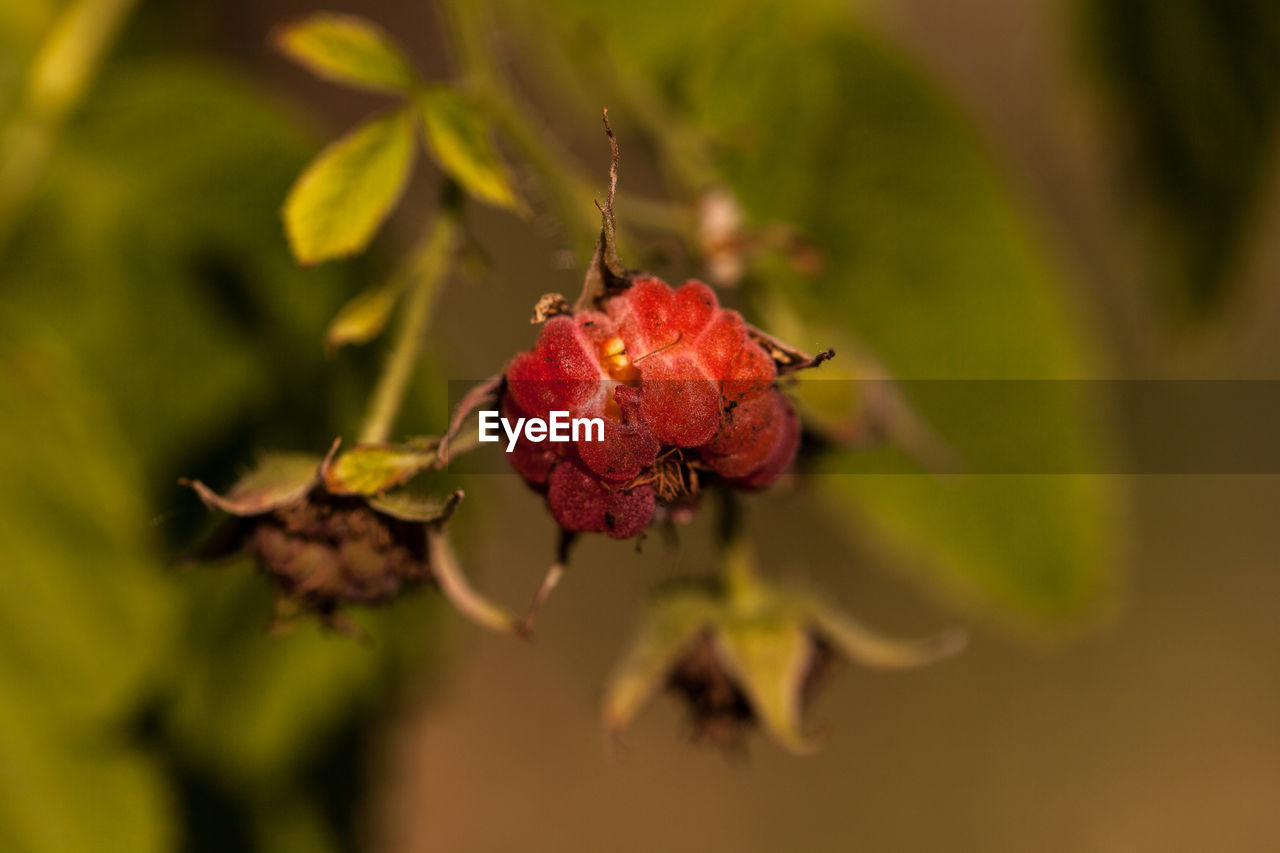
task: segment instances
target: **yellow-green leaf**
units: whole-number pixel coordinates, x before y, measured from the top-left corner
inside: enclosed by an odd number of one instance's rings
[[[340,455],[326,467],[323,474],[326,487],[331,493],[371,495],[383,492],[403,483],[434,461],[436,457],[434,451],[424,451],[377,445],[361,445]]]
[[[662,687],[670,673],[700,633],[708,629],[716,619],[718,603],[700,590],[682,590],[676,594],[660,598],[648,607],[640,630],[606,686],[602,715],[606,730],[616,733],[625,728],[648,699]]]
[[[847,657],[865,666],[884,669],[902,669],[920,667],[956,654],[964,648],[967,642],[967,634],[956,628],[928,638],[905,640],[886,636],[841,611],[819,597],[800,596],[797,607],[811,622],[817,634]]]
[[[291,189],[284,208],[286,230],[294,255],[301,264],[312,264],[358,252],[367,245],[402,194],[412,167],[414,156],[412,120],[408,111],[399,111],[393,114],[368,121],[330,145],[313,160]]]
[[[331,350],[347,345],[360,345],[377,337],[385,327],[403,289],[401,281],[396,280],[366,290],[346,303],[331,322],[326,333],[326,346]]]
[[[355,16],[331,13],[318,13],[284,26],[276,33],[275,42],[280,51],[318,76],[340,83],[377,91],[405,92],[415,85],[416,75],[399,47],[385,31],[368,20]]]
[[[270,454],[263,457],[256,467],[235,483],[225,495],[219,495],[200,481],[192,481],[188,483],[209,507],[234,515],[247,516],[265,513],[300,500],[316,483],[321,462],[319,458],[303,454]]]
[[[476,104],[464,95],[444,89],[433,89],[418,98],[427,145],[441,168],[475,197],[490,204],[511,209],[520,209],[520,203],[515,193],[510,176],[491,145],[487,126]]]
[[[759,618],[746,620],[726,626],[714,636],[717,653],[722,663],[745,694],[761,723],[782,746],[798,755],[812,752],[816,745],[802,732],[801,705],[803,685],[813,659],[813,642],[803,625],[783,618]]]

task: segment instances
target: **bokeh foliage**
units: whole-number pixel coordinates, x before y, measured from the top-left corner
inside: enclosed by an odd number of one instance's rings
[[[356,786],[360,771],[351,746],[333,739],[369,713],[395,673],[424,656],[433,603],[422,595],[363,625],[372,637],[368,646],[327,634],[311,624],[280,636],[267,636],[272,592],[242,564],[221,572],[174,570],[183,542],[204,525],[204,512],[174,482],[179,472],[225,470],[228,482],[254,449],[280,441],[323,450],[368,378],[367,365],[337,369],[320,358],[324,326],[363,268],[301,271],[280,236],[277,212],[285,191],[315,145],[313,136],[244,81],[204,62],[150,58],[112,65],[61,142],[44,185],[0,265],[5,287],[2,543],[7,553],[4,680],[6,806],[0,838],[13,850],[162,850],[179,842],[192,849],[282,849],[270,839],[290,838],[289,849],[336,849],[348,825],[319,807],[307,767],[340,757]],[[222,819],[204,825],[209,809],[221,810]]]
[[[1172,4],[1143,0],[1122,3],[1091,0],[1083,5],[1084,35],[1120,124],[1131,134],[1131,156],[1162,237],[1156,244],[1172,263],[1159,264],[1175,286],[1167,288],[1182,308],[1198,313],[1219,307],[1239,278],[1242,256],[1257,233],[1257,213],[1266,189],[1274,185],[1280,94],[1280,7],[1266,0],[1189,0]]]

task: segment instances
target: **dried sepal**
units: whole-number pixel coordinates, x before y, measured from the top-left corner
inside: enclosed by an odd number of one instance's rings
[[[496,631],[506,633],[518,633],[522,621],[503,608],[491,602],[472,587],[463,572],[451,543],[445,531],[437,525],[430,525],[426,533],[430,559],[438,586],[441,592],[459,612],[478,624]]]
[[[783,612],[772,618],[731,621],[713,636],[718,658],[730,678],[746,695],[755,717],[781,746],[797,754],[810,754],[817,746],[803,733],[801,717],[804,687],[815,659],[815,641],[806,625]]]
[[[759,227],[747,227],[742,207],[736,196],[725,187],[712,187],[699,198],[696,209],[696,226],[697,245],[711,281],[720,287],[734,287],[740,284],[749,267],[762,253],[779,253],[796,273],[811,278],[821,273],[825,266],[825,259],[814,241],[789,224],[775,221]]]
[[[702,634],[714,626],[719,615],[719,600],[705,590],[690,588],[655,598],[646,611],[641,628],[606,687],[602,714],[606,731],[615,736],[628,726],[645,702],[668,684],[671,674]]]
[[[962,632],[952,631],[924,641],[899,641],[884,637],[818,599],[760,581],[750,571],[730,572],[721,586],[682,587],[658,595],[647,610],[642,627],[608,685],[603,707],[605,729],[615,737],[630,723],[644,703],[663,686],[682,697],[690,708],[696,740],[719,745],[735,744],[747,727],[756,722],[779,744],[795,754],[810,754],[819,744],[804,728],[804,711],[829,660],[836,654],[873,667],[900,668],[923,665],[957,653],[964,645]]]
[[[828,349],[815,355],[806,352],[748,323],[746,330],[748,336],[762,346],[776,365],[778,375],[782,376],[798,371],[816,367],[835,356],[835,349]]]
[[[456,490],[443,500],[430,496],[418,494],[409,489],[400,489],[386,494],[368,496],[367,501],[370,506],[385,515],[405,521],[421,523],[442,523],[447,521],[463,498],[465,493],[461,490]]]
[[[200,481],[183,479],[178,482],[192,488],[208,507],[236,516],[246,517],[265,513],[300,500],[317,484],[322,460],[312,455],[292,453],[265,454],[256,466],[235,483],[225,494],[218,494]]]
[[[547,293],[540,297],[534,308],[530,321],[531,326],[541,324],[550,318],[560,314],[571,313],[572,307],[566,297],[559,293]]]
[[[575,311],[598,309],[608,295],[627,289],[634,278],[621,263],[617,250],[616,223],[614,209],[620,161],[618,144],[609,122],[607,109],[604,109],[602,118],[606,135],[609,141],[611,150],[610,181],[605,203],[596,202],[602,221],[601,235],[595,247],[585,276],[582,290],[574,306]]]
[[[967,643],[967,633],[960,629],[952,629],[927,638],[905,640],[889,637],[867,626],[859,620],[815,598],[807,596],[800,600],[802,611],[818,633],[836,650],[851,660],[868,667],[884,669],[903,669],[924,666],[954,655],[963,650]]]

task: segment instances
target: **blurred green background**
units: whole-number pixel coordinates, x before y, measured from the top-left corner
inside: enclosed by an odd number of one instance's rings
[[[974,642],[960,658],[916,673],[882,674],[842,666],[809,715],[828,740],[816,758],[796,759],[757,737],[745,762],[694,748],[676,704],[658,699],[614,756],[595,719],[600,688],[651,585],[712,562],[707,519],[681,532],[681,547],[589,540],[541,617],[536,643],[480,633],[425,591],[357,618],[371,639],[361,644],[311,626],[268,637],[272,590],[248,568],[175,569],[178,556],[211,522],[180,476],[226,487],[263,448],[322,452],[335,435],[352,436],[382,359],[379,343],[324,355],[325,326],[345,300],[384,278],[432,212],[441,175],[424,160],[396,214],[365,255],[304,270],[291,260],[278,213],[292,180],[323,144],[388,102],[312,78],[271,50],[273,28],[318,9],[298,1],[0,0],[0,604],[0,849],[20,851],[641,850],[1264,850],[1280,846],[1280,620],[1276,619],[1279,481],[1271,476],[845,476],[848,451],[828,446],[808,460],[811,474],[750,502],[763,562],[780,576],[819,586],[865,620],[902,635],[970,624]],[[489,375],[535,336],[526,319],[539,294],[579,287],[608,166],[598,109],[607,104],[623,150],[622,190],[691,210],[713,188],[738,199],[747,228],[801,235],[820,263],[807,266],[774,245],[747,254],[745,279],[722,299],[809,349],[836,346],[835,377],[857,375],[861,348],[905,379],[1280,379],[1280,181],[1276,172],[1280,10],[1262,0],[1108,3],[1101,0],[904,0],[599,4],[572,0],[435,4],[380,0],[326,5],[380,22],[429,78],[474,92],[485,81],[464,41],[479,34],[487,67],[569,177],[557,184],[497,109],[493,131],[533,212],[525,218],[474,204],[465,213],[474,246],[442,297],[423,373],[400,424],[406,435],[442,430],[447,380]],[[473,475],[454,530],[468,573],[498,601],[523,603],[545,569],[556,537],[543,504],[514,477]],[[1070,400],[1045,417],[1063,454],[1088,471],[1122,450],[1103,399]],[[986,411],[924,410],[929,427],[974,461],[1023,439],[1026,425]],[[625,260],[677,279],[709,272],[692,226],[629,233]],[[54,76],[33,90],[32,69],[65,20],[89,22],[65,41],[82,57],[116,14],[121,25],[81,85]],[[819,427],[840,416],[817,401],[806,412]]]

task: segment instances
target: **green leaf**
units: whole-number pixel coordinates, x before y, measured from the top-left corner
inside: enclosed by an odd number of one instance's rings
[[[364,261],[302,271],[279,236],[279,202],[315,147],[313,138],[285,118],[278,105],[237,78],[205,63],[154,57],[141,64],[113,63],[59,143],[39,195],[0,262],[6,300],[38,316],[50,317],[76,350],[90,382],[104,394],[148,474],[149,491],[178,496],[177,473],[230,476],[234,466],[265,445],[321,446],[358,412],[369,381],[357,371],[335,370],[315,358],[316,343],[341,302],[372,272]],[[225,460],[224,471],[191,468],[192,460]],[[333,388],[333,395],[312,392],[320,381]],[[280,424],[308,425],[281,436]],[[238,447],[213,447],[232,436]],[[338,412],[342,400],[350,400],[350,410]]]
[[[37,702],[28,692],[6,691],[0,702],[0,813],[0,849],[30,853],[157,853],[174,850],[177,835],[167,778],[156,761],[142,751],[120,745],[120,735],[61,730],[42,717]]]
[[[162,651],[151,646],[170,628],[165,612],[172,590],[151,553],[150,522],[135,461],[105,401],[89,388],[76,359],[51,332],[7,310],[0,313],[0,471],[0,554],[0,579],[11,594],[0,597],[0,623],[9,641],[0,645],[0,684],[8,681],[12,692],[42,704],[42,712],[80,721],[108,721],[125,712],[154,673]]]
[[[2,850],[173,850],[172,822],[190,814],[171,799],[173,783],[147,754],[159,749],[197,773],[211,767],[227,780],[234,812],[249,812],[255,798],[265,820],[302,776],[297,760],[342,749],[333,738],[406,666],[431,652],[423,637],[442,604],[426,590],[368,618],[368,646],[305,627],[286,637],[269,637],[271,583],[245,568],[177,575],[164,564],[210,516],[174,483],[178,473],[200,473],[223,485],[255,449],[273,446],[322,447],[359,413],[369,384],[367,371],[316,359],[316,344],[340,303],[374,272],[365,261],[301,271],[279,234],[279,202],[316,147],[314,139],[248,82],[206,62],[147,55],[145,62],[112,61],[59,141],[40,191],[0,262],[6,308],[44,319],[67,345],[58,349],[0,321],[0,546],[7,554],[0,575],[14,594],[0,600],[0,690],[20,700],[19,717],[0,706],[0,839]],[[146,752],[133,743],[138,712],[161,715],[160,732],[148,727]],[[265,795],[251,784],[269,778],[287,782]],[[180,805],[200,811],[209,801],[198,792]]]
[[[373,287],[359,294],[344,305],[329,325],[325,339],[328,350],[334,350],[347,345],[359,345],[371,341],[381,333],[389,320],[403,290],[403,282],[397,280]]]
[[[358,252],[368,244],[402,195],[411,172],[414,158],[414,135],[410,110],[402,110],[386,116],[369,120],[323,150],[300,176],[290,192],[284,207],[286,230],[293,253],[301,264],[312,264]]]
[[[423,93],[418,100],[427,144],[433,156],[445,173],[455,180],[470,194],[480,200],[501,207],[516,210],[522,209],[510,177],[489,141],[489,130],[477,105],[466,96],[446,89],[436,88]]]
[[[298,501],[319,482],[319,471],[322,459],[305,454],[268,454],[250,471],[233,485],[225,495],[219,495],[197,480],[190,484],[208,506],[235,515],[247,516],[265,513]]]
[[[380,445],[360,445],[341,453],[326,468],[323,475],[326,488],[331,493],[349,495],[373,495],[385,492],[403,483],[435,461],[435,451],[412,448]]]
[[[680,69],[681,98],[721,143],[721,167],[754,222],[789,221],[814,238],[826,258],[826,273],[807,280],[778,258],[756,268],[755,296],[786,300],[806,322],[847,329],[897,378],[943,380],[1088,378],[1097,370],[1089,339],[1064,293],[1064,282],[965,120],[917,70],[873,38],[838,20],[812,27],[778,9],[724,31]],[[1047,630],[1079,621],[1108,601],[1117,562],[1116,511],[1122,495],[1116,479],[1082,476],[1002,476],[854,475],[868,456],[850,452],[827,460],[822,503],[839,531],[861,548],[869,544],[951,602],[1026,627]],[[1086,383],[1065,386],[1071,393],[1047,394],[1044,407],[1027,407],[1026,400],[994,398],[989,405],[955,406],[941,381],[931,399],[920,399],[909,382],[903,389],[925,423],[973,470],[982,471],[1015,447],[1046,446],[1064,470],[1105,471],[1111,443],[1099,426],[1100,403]]]
[[[0,312],[0,471],[0,580],[6,591],[0,606],[0,849],[31,851],[156,851],[169,849],[172,834],[160,768],[150,755],[129,745],[118,723],[139,712],[144,697],[157,683],[175,627],[169,616],[175,591],[154,557],[139,468],[108,406],[85,379],[76,358],[53,332],[6,308]]]
[[[409,92],[416,83],[416,76],[410,64],[397,44],[382,28],[361,17],[326,12],[315,14],[282,27],[275,35],[276,45],[284,54],[320,77],[359,88],[390,92]]]

